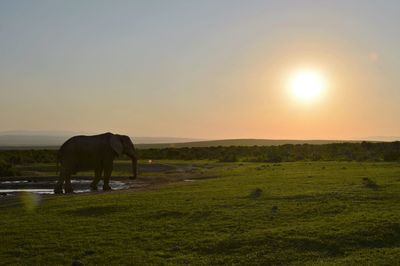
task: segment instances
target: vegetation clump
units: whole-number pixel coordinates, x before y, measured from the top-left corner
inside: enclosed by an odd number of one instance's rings
[[[19,172],[13,168],[12,164],[0,159],[0,177],[15,176],[19,175]]]
[[[237,156],[233,153],[227,153],[223,155],[219,160],[219,162],[237,162],[238,160]]]
[[[263,192],[261,188],[257,188],[253,190],[252,190],[249,196],[252,199],[256,199],[258,198],[262,195],[262,191]]]
[[[384,161],[400,161],[400,149],[396,149],[398,150],[390,150],[385,152],[383,156]]]
[[[379,187],[376,182],[366,177],[365,176],[362,180],[364,186],[371,189],[376,190],[380,189],[379,188]]]
[[[277,146],[231,146],[227,147],[221,146],[207,147],[163,148],[139,149],[138,154],[141,159],[160,159],[193,160],[215,160],[223,162],[233,162],[238,161],[275,163],[301,161],[386,161],[391,162],[400,161],[400,141],[395,142],[390,142],[372,143],[368,142],[358,143],[337,143],[317,145],[309,144],[288,144]]]
[[[400,141],[395,142],[386,142],[374,143],[370,142],[354,143],[336,143],[316,145],[314,144],[288,144],[277,146],[217,146],[207,147],[159,148],[137,149],[137,154],[140,159],[147,160],[215,160],[221,162],[237,162],[241,161],[250,162],[258,162],[275,163],[301,161],[374,161],[400,162]],[[14,165],[30,163],[46,163],[55,162],[57,157],[57,150],[45,150],[10,150],[0,151],[0,158]],[[128,159],[124,157],[120,159]]]

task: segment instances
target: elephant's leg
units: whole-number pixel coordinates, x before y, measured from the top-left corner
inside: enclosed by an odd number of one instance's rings
[[[65,178],[65,186],[64,184],[65,193],[73,193],[73,190],[71,182],[71,175],[70,173],[66,173]]]
[[[94,179],[91,184],[90,186],[92,191],[97,191],[97,186],[101,178],[103,170],[102,168],[97,168],[99,169],[95,169],[95,175]]]
[[[111,190],[112,190],[109,184],[110,177],[113,169],[112,161],[111,164],[112,165],[108,165],[104,167],[104,180],[103,189],[104,191]]]
[[[62,194],[63,192],[63,185],[64,181],[65,171],[61,170],[60,173],[60,175],[55,186],[54,191],[55,194]]]

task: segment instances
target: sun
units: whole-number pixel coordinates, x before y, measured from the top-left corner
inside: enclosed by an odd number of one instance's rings
[[[322,74],[316,70],[310,69],[301,69],[293,73],[289,80],[289,89],[291,94],[296,100],[307,103],[317,101],[321,96],[326,88],[326,82]]]

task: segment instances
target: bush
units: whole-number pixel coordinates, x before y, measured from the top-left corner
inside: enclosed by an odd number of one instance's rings
[[[273,155],[269,155],[267,159],[266,158],[265,162],[274,163],[279,163],[283,161],[282,157],[276,154],[271,154]]]
[[[385,152],[383,156],[384,161],[399,161],[400,159],[400,151],[387,151],[389,152]]]
[[[18,171],[15,170],[10,163],[3,161],[5,160],[0,160],[0,177],[10,176],[14,176],[18,175]]]
[[[224,154],[219,160],[219,162],[237,162],[238,160],[236,155],[232,153],[226,153],[228,154]]]
[[[250,198],[255,199],[259,198],[261,195],[263,191],[261,188],[257,188],[253,190],[252,190],[249,195]]]
[[[143,160],[159,160],[163,159],[172,160],[217,160],[221,162],[234,162],[241,161],[274,163],[299,161],[400,161],[400,142],[364,142],[362,143],[336,143],[316,145],[310,144],[289,144],[278,146],[217,146],[209,147],[163,148],[137,149],[138,157]],[[13,165],[17,165],[33,163],[55,163],[57,158],[57,150],[5,150],[0,152],[0,159]]]
[[[376,190],[380,189],[379,188],[379,187],[376,183],[376,182],[366,177],[365,176],[362,180],[364,186],[371,189]]]

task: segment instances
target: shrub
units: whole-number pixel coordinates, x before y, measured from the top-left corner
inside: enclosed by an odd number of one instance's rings
[[[261,188],[257,188],[253,190],[252,190],[249,195],[250,198],[252,199],[256,199],[260,197],[262,193],[263,192]]]
[[[365,187],[369,188],[373,190],[378,190],[379,188],[379,187],[376,183],[376,182],[366,177],[365,176],[362,180],[363,183]]]
[[[267,159],[266,158],[265,162],[274,163],[279,163],[283,161],[282,157],[276,154],[271,154],[273,155],[269,155]]]
[[[227,153],[223,155],[219,160],[219,162],[237,162],[238,160],[236,155],[232,153]]]
[[[385,152],[383,156],[384,161],[396,161],[400,160],[400,151],[387,151],[389,152]]]
[[[3,161],[5,160],[0,160],[0,175],[1,177],[8,176],[14,176],[18,175],[18,171],[15,170],[10,163]]]

